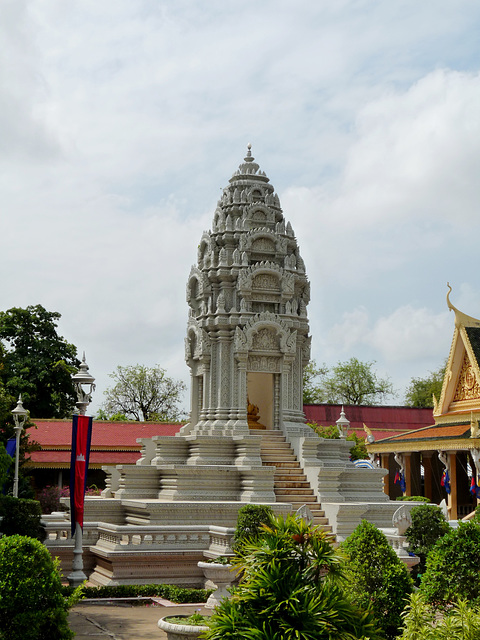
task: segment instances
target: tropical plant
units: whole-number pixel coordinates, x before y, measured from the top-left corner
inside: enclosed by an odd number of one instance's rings
[[[403,631],[397,640],[478,640],[480,636],[480,607],[471,605],[464,600],[458,599],[442,617],[436,617],[434,609],[427,604],[421,592],[410,595],[410,601],[405,608],[403,615]]]
[[[67,615],[69,603],[62,597],[62,587],[58,567],[58,562],[54,562],[45,546],[37,540],[25,536],[13,535],[0,538],[0,638],[11,640],[70,640],[74,634],[69,629]]]
[[[272,517],[269,525],[264,525],[262,535],[253,543],[245,543],[241,554],[235,561],[244,572],[243,578],[231,598],[222,600],[210,618],[208,631],[204,636],[210,640],[230,639],[235,640],[332,640],[381,639],[370,613],[361,610],[353,604],[342,588],[342,557],[332,546],[330,538],[323,530],[309,525],[299,518],[288,516],[284,519]]]
[[[480,526],[475,522],[460,523],[457,529],[451,529],[441,538],[437,542],[427,557],[425,573],[422,578],[420,589],[428,603],[440,608],[444,608],[454,602],[459,598],[465,599],[471,603],[480,601],[480,583],[479,578],[480,556]]]
[[[405,566],[397,556],[383,533],[368,521],[362,520],[361,524],[354,531],[341,545],[341,549],[348,557],[346,576],[348,581],[348,588],[354,602],[363,609],[371,608],[386,638],[391,639],[396,637],[401,626],[401,615],[408,597],[413,589],[413,583]]]
[[[422,504],[413,508],[410,512],[412,523],[405,533],[406,538],[409,545],[409,551],[417,555],[420,559],[420,563],[413,568],[411,576],[415,578],[424,574],[426,566],[426,560],[427,556],[438,540],[450,530],[450,528],[440,507],[433,505]]]

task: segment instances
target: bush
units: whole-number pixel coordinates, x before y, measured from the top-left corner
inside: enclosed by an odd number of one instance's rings
[[[210,629],[204,636],[210,640],[223,640],[227,638],[238,640],[343,640],[360,638],[379,639],[372,617],[355,606],[341,588],[342,558],[332,546],[328,534],[318,528],[309,526],[301,519],[287,515],[287,519],[273,517],[270,525],[264,527],[262,534],[255,543],[245,543],[242,556],[237,556],[236,563],[244,572],[244,578],[231,597],[222,600],[208,622]]]
[[[57,567],[46,548],[40,541],[24,536],[12,535],[0,539],[0,638],[11,640],[70,640],[74,634],[69,630],[67,616],[68,605],[61,593],[61,582]]]
[[[435,612],[425,601],[421,593],[411,594],[410,602],[406,607],[403,615],[404,623],[403,631],[397,640],[477,640],[480,636],[480,607],[471,606],[464,600],[457,601],[442,618],[436,619]]]
[[[28,536],[42,541],[46,538],[45,528],[40,524],[41,512],[40,502],[33,500],[20,498],[16,498],[12,496],[0,496],[0,515],[3,518],[0,525],[0,530],[4,535],[9,536],[16,534],[24,536]]]
[[[244,545],[256,541],[261,534],[263,525],[270,523],[274,514],[271,508],[267,505],[251,504],[247,504],[238,510],[237,526],[234,535],[234,548],[236,552],[241,553]]]
[[[426,559],[428,554],[440,538],[450,531],[450,527],[447,522],[440,507],[433,505],[419,505],[411,510],[412,525],[407,529],[405,536],[409,545],[409,551],[415,553],[420,559],[420,563],[412,569],[412,576],[416,577],[424,574],[426,565]]]
[[[173,585],[155,584],[148,585],[117,585],[97,587],[83,587],[82,592],[83,598],[102,598],[106,599],[113,598],[154,597],[160,597],[179,604],[186,603],[204,603],[212,592],[211,590],[197,589],[181,587]],[[62,592],[65,597],[69,597],[74,591],[72,587],[66,586],[62,586]]]
[[[417,502],[430,503],[430,499],[426,497],[422,496],[399,496],[395,499],[398,501],[406,501]]]
[[[341,548],[346,554],[348,558],[347,567],[347,576],[349,589],[355,603],[364,610],[370,606],[387,639],[392,639],[396,637],[401,626],[401,615],[406,603],[406,599],[413,590],[413,584],[405,566],[397,556],[382,532],[366,520],[362,520],[361,524],[354,531],[342,544]]]
[[[445,607],[460,598],[466,599],[470,602],[480,602],[480,582],[479,578],[480,556],[480,526],[474,522],[461,523],[457,529],[451,529],[441,538],[437,542],[428,555],[426,563],[426,570],[421,582],[420,589],[429,603],[437,607]]]

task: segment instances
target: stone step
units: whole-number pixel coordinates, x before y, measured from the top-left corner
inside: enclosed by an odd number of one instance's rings
[[[308,503],[317,503],[316,495],[298,495],[280,494],[275,492],[276,497],[278,502],[293,503],[291,504],[300,505]]]
[[[298,481],[306,481],[306,476],[301,469],[297,468],[287,469],[289,468],[281,468],[279,471],[275,472],[274,477],[275,482],[280,481],[289,481],[293,480]]]
[[[275,483],[275,488],[282,489],[303,489],[307,491],[311,491],[310,483],[305,480],[298,479],[293,476],[290,480],[277,480],[276,477],[274,481]]]
[[[296,457],[290,453],[283,453],[279,454],[270,454],[262,455],[262,460],[265,462],[277,462],[275,461],[284,462],[289,462],[287,461],[295,462],[297,461]]]
[[[270,461],[264,461],[265,466],[273,466],[283,470],[284,469],[301,469],[300,464],[297,460],[297,462],[289,461],[276,461],[278,462]]]

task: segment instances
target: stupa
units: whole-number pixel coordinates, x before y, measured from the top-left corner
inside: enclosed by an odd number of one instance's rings
[[[247,408],[249,403],[256,407],[266,429],[276,429],[304,423],[302,392],[302,372],[310,357],[310,341],[307,308],[310,298],[310,286],[305,271],[305,266],[290,222],[285,221],[278,196],[265,173],[255,161],[249,144],[247,155],[224,189],[213,217],[212,230],[203,232],[198,248],[197,265],[192,268],[187,283],[187,299],[190,311],[186,342],[186,359],[191,371],[191,408],[190,423],[182,429],[182,434],[215,435],[232,435],[249,434]]]
[[[306,423],[303,411],[303,369],[310,359],[310,339],[307,308],[310,298],[310,286],[293,228],[284,218],[277,193],[254,159],[249,144],[246,156],[224,190],[215,210],[211,230],[204,232],[200,240],[196,265],[191,268],[187,284],[188,319],[184,354],[191,373],[191,409],[189,422],[175,435],[141,439],[142,453],[136,464],[104,468],[108,478],[101,498],[86,499],[84,546],[91,581],[98,584],[162,582],[201,584],[197,562],[205,555],[212,557],[229,551],[239,508],[248,502],[268,504],[278,513],[296,511],[333,531],[339,540],[349,534],[364,516],[379,526],[388,527],[396,507],[383,492],[385,470],[357,468],[349,459],[349,444],[345,439],[329,440],[320,439]],[[47,525],[51,553],[67,558],[72,546],[65,526],[51,518]]]

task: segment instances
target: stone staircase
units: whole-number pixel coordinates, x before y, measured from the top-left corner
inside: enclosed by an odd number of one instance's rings
[[[261,455],[263,466],[274,466],[276,470],[274,477],[274,491],[278,502],[291,503],[293,512],[297,511],[305,503],[313,514],[313,523],[320,526],[326,531],[331,532],[331,528],[325,515],[290,445],[283,434],[278,430],[267,430],[260,433],[262,438]]]

